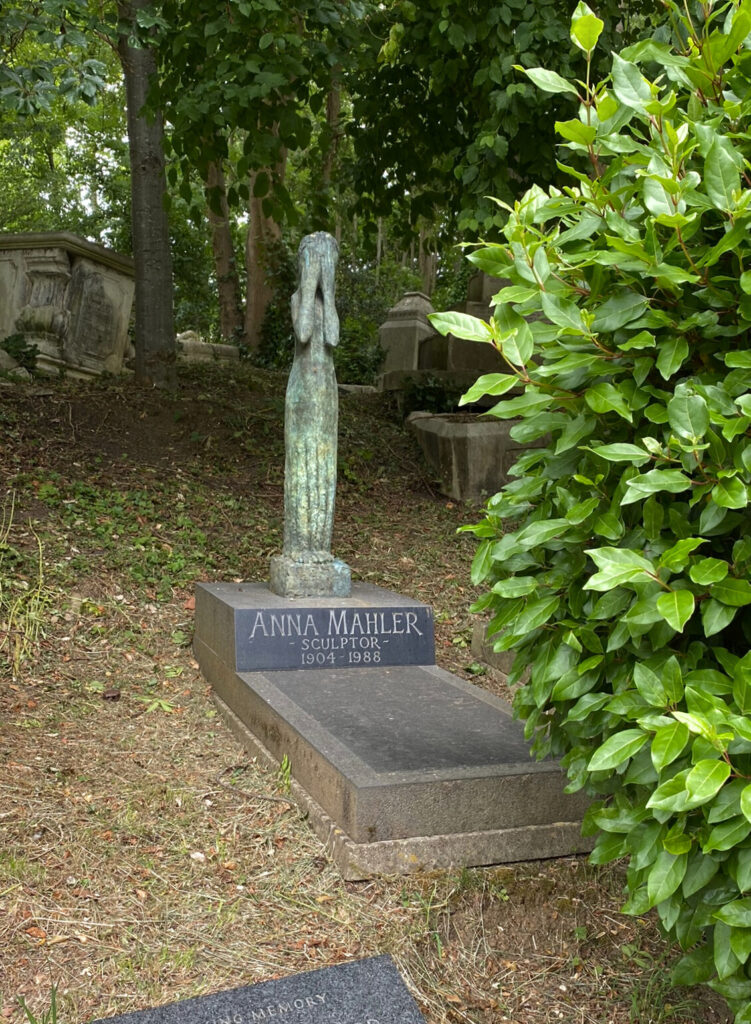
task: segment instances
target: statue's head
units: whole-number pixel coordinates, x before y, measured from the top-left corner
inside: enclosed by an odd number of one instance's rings
[[[328,261],[335,267],[338,261],[339,247],[334,237],[326,232],[321,231],[305,236],[301,241],[298,252],[298,270],[302,274],[306,268],[313,263],[322,259]]]

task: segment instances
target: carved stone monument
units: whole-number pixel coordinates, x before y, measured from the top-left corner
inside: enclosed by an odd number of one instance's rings
[[[67,232],[27,234],[0,234],[0,339],[20,333],[29,345],[35,345],[38,351],[37,368],[46,373],[64,372],[73,377],[88,377],[106,372],[115,374],[121,371],[128,341],[128,328],[134,292],[133,260]]]
[[[388,391],[401,391],[409,381],[439,381],[450,387],[469,388],[481,374],[499,370],[499,356],[492,347],[452,336],[438,335],[427,318],[434,310],[429,298],[421,292],[407,292],[389,311],[386,321],[379,327],[379,340],[384,353],[384,363],[379,382],[381,389]],[[453,308],[487,320],[491,313],[490,299],[504,283],[500,280],[479,272],[469,281],[467,301]]]
[[[347,597],[352,589],[350,568],[331,554],[337,466],[338,395],[332,352],[339,340],[339,322],[335,304],[335,274],[338,255],[338,245],[330,234],[319,232],[303,238],[298,255],[299,286],[292,298],[292,318],[296,342],[294,360],[288,383],[285,410],[285,509],[283,554],[272,559],[270,569],[270,587],[277,594],[291,598],[330,595]]]

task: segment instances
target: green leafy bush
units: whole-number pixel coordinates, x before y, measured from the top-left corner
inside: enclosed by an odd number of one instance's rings
[[[437,329],[496,346],[505,372],[483,376],[463,399],[498,395],[493,416],[520,419],[511,432],[518,441],[549,440],[517,461],[514,480],[488,502],[484,520],[469,528],[481,540],[472,567],[473,580],[489,589],[474,607],[488,612],[497,650],[515,649],[514,677],[530,667],[530,680],[517,691],[515,707],[538,754],[561,756],[573,791],[585,788],[596,796],[584,827],[597,836],[594,863],[629,857],[627,913],[642,913],[655,906],[664,930],[686,951],[673,976],[677,983],[707,982],[729,1000],[738,1024],[751,1023],[751,520],[748,509],[751,468],[751,238],[751,3],[744,3],[670,5],[675,41],[645,40],[613,56],[612,73],[604,83],[570,82],[543,68],[527,68],[526,75],[544,91],[571,95],[572,117],[555,125],[569,158],[570,188],[531,189],[509,210],[502,243],[480,247],[470,258],[476,266],[505,279],[490,325],[453,312],[433,317]],[[603,23],[581,2],[572,19],[571,38],[590,60]]]
[[[35,370],[37,358],[39,354],[39,348],[34,344],[29,344],[23,333],[15,333],[5,337],[0,343],[0,348],[6,351],[16,362],[20,366],[31,372]]]
[[[407,377],[402,390],[401,413],[404,418],[414,411],[421,411],[439,414],[456,412],[461,398],[461,388],[452,385],[450,381],[438,378],[430,373],[426,375]]]

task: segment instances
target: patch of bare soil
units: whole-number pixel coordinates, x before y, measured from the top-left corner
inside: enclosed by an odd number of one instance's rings
[[[0,638],[0,934],[0,1020],[22,1022],[21,997],[40,1019],[57,985],[59,1021],[72,1024],[383,952],[392,953],[429,1024],[692,1022],[714,1024],[730,1019],[712,993],[669,989],[669,958],[652,919],[633,920],[618,913],[623,881],[619,868],[594,869],[583,858],[344,883],[284,790],[284,779],[252,761],[220,723],[190,650],[194,579],[265,579],[269,556],[281,548],[283,380],[243,368],[233,377],[213,367],[183,374],[176,396],[140,391],[131,382],[0,384],[0,496],[14,492],[0,536],[0,579],[14,600],[39,592],[34,616],[42,632],[26,649],[17,634]],[[438,662],[472,679],[469,566],[474,544],[455,530],[476,513],[439,496],[413,442],[381,398],[342,397],[336,553],[350,562],[356,576],[434,604]]]

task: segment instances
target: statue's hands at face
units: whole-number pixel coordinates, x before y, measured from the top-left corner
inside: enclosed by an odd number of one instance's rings
[[[300,249],[299,284],[297,292],[294,297],[297,301],[296,334],[301,344],[307,344],[311,339],[315,327],[316,295],[318,289],[321,269],[318,254],[310,245]]]
[[[305,239],[301,245],[299,253],[299,287],[292,300],[292,315],[297,339],[303,345],[309,343],[317,326],[321,328],[324,342],[331,347],[337,346],[339,335],[339,322],[335,304],[335,273],[338,256],[338,247],[335,240],[328,234],[320,232]]]

